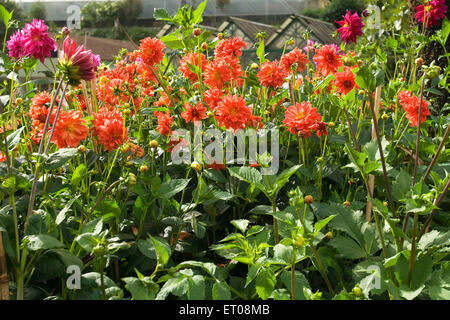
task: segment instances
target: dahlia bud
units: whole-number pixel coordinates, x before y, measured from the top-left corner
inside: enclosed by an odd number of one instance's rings
[[[287,41],[287,45],[289,46],[293,46],[295,43],[294,39],[291,39]]]
[[[136,175],[132,173],[129,173],[127,179],[127,183],[129,186],[133,186],[136,185],[137,181]]]
[[[224,37],[223,33],[219,33],[217,36],[219,40],[222,40]]]
[[[189,52],[190,51],[186,48],[183,49],[184,54],[188,54]]]
[[[301,248],[303,246],[304,242],[304,237],[300,234],[296,236],[296,237],[293,241],[293,245],[298,248]]]
[[[383,206],[388,207],[388,202],[384,201],[383,204]]]
[[[205,52],[208,48],[209,47],[207,43],[205,42],[203,42],[201,46],[202,50],[205,50]]]
[[[312,204],[313,202],[313,197],[310,195],[306,195],[304,199],[305,203],[308,204]]]
[[[193,35],[197,37],[201,35],[202,34],[202,30],[199,28],[195,28],[193,31]]]
[[[139,169],[139,171],[143,174],[147,172],[148,172],[149,169],[147,165],[142,165]]]
[[[350,205],[351,205],[349,201],[345,201],[343,204],[348,207],[350,207]]]
[[[131,161],[126,161],[125,165],[126,167],[130,167],[133,166],[133,162]]]
[[[154,148],[156,148],[160,145],[159,144],[157,140],[152,140],[152,142],[151,140],[149,144],[150,148],[156,149]]]
[[[325,160],[321,157],[317,158],[316,162],[317,160],[317,163],[323,163],[324,161]]]
[[[85,153],[86,151],[86,147],[84,145],[80,145],[78,148],[78,151],[82,153]]]
[[[389,118],[389,116],[385,113],[383,113],[382,117],[381,115],[382,120],[388,120]]]
[[[330,122],[329,121],[328,126],[331,128],[335,127],[335,123],[334,122]]]
[[[423,65],[424,61],[423,59],[419,57],[419,59],[418,57],[415,61],[416,66],[419,67]]]
[[[58,67],[62,72],[67,83],[74,87],[79,85],[81,80],[89,81],[95,78],[95,72],[100,62],[100,56],[92,54],[91,50],[86,50],[84,46],[85,45],[77,46],[76,42],[68,37],[67,36],[63,43],[63,49],[60,54]]]
[[[123,145],[121,148],[121,152],[124,154],[128,153],[130,151],[131,147],[127,144]]]
[[[356,286],[352,289],[352,293],[356,296],[358,297],[362,296],[362,291],[360,287]]]
[[[22,98],[18,98],[15,100],[15,104],[18,105],[22,105],[23,103],[23,99]]]
[[[192,161],[191,168],[197,171],[200,171],[202,169],[202,165],[199,163],[195,161],[193,163]]]
[[[123,111],[124,115],[128,116],[131,115],[131,110],[128,108],[127,108]]]
[[[333,237],[333,233],[331,232],[327,232],[325,235],[325,236],[327,239],[331,239]]]
[[[257,63],[253,63],[251,66],[251,69],[256,70],[259,68],[258,64]]]
[[[366,9],[362,11],[362,16],[364,17],[368,17],[370,14],[368,10]]]
[[[64,26],[61,31],[61,32],[64,36],[68,36],[70,33],[69,27],[68,29],[66,26]]]

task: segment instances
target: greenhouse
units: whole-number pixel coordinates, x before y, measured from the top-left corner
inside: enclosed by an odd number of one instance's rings
[[[412,320],[413,304],[397,307],[396,301],[432,302],[450,300],[450,28],[448,0],[406,0],[372,1],[216,0],[194,1],[118,0],[113,2],[63,1],[0,1],[0,197],[0,306],[4,320],[8,311],[17,318],[36,315],[64,317],[67,312],[90,318],[118,318],[120,310],[129,316],[158,317],[165,319],[277,319],[283,316],[305,318],[305,310],[322,319],[362,316],[355,307],[368,311],[371,304],[386,317],[391,315],[390,306]],[[79,28],[69,24],[68,14],[77,15],[85,8]],[[427,310],[429,314],[437,313],[434,304]]]

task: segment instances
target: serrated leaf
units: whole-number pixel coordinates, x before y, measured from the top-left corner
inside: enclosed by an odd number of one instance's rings
[[[212,288],[212,296],[214,300],[230,300],[231,298],[231,292],[229,288],[224,282],[218,281],[219,282],[215,282]]]
[[[243,233],[245,233],[246,230],[249,223],[249,221],[244,219],[241,219],[237,220],[232,220],[231,223],[234,226]]]
[[[335,248],[341,254],[346,258],[351,259],[357,259],[366,257],[366,253],[364,249],[363,249],[353,240],[347,237],[339,236],[338,236],[330,240],[328,244]]]
[[[41,250],[58,248],[63,247],[63,244],[57,239],[49,235],[44,234],[41,234],[37,235],[29,235],[24,238],[28,241],[27,246],[28,250],[33,251]]]

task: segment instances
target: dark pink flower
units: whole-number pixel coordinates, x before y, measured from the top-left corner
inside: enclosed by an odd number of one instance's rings
[[[7,43],[8,48],[9,52],[9,56],[18,60],[23,58],[25,56],[24,43],[24,38],[23,31],[21,30],[15,33],[11,36],[9,41]]]
[[[36,59],[39,59],[43,64],[45,57],[51,57],[51,52],[57,50],[57,45],[55,40],[49,36],[48,31],[48,26],[45,25],[43,20],[33,19],[32,24],[26,24],[23,30],[23,40],[24,50],[25,54],[31,56]]]
[[[92,54],[91,50],[85,50],[85,45],[77,46],[76,42],[68,37],[66,37],[63,43],[63,49],[60,53],[59,63],[58,67],[62,70],[69,84],[74,85],[74,86],[79,84],[80,79],[88,81],[94,78],[96,69],[99,64],[99,56]]]
[[[342,21],[334,21],[342,27],[337,30],[343,40],[347,43],[352,42],[356,43],[356,37],[362,35],[362,28],[364,24],[361,19],[356,12],[353,15],[348,9],[343,17],[345,19]]]
[[[424,25],[425,28],[431,25],[437,25],[439,21],[444,18],[447,10],[447,7],[444,0],[433,0],[431,1],[425,1],[425,5],[420,5],[415,8],[416,12],[415,16],[416,20]]]

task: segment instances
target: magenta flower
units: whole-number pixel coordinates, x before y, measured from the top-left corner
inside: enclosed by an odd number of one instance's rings
[[[39,59],[43,64],[45,57],[51,57],[51,51],[57,51],[57,45],[55,40],[49,36],[48,31],[48,26],[45,25],[43,20],[33,19],[32,24],[26,24],[23,30],[23,42],[24,50],[25,54],[34,57],[35,59]]]
[[[415,16],[416,20],[424,25],[425,28],[431,25],[437,25],[439,21],[444,18],[447,10],[447,7],[444,0],[433,0],[431,1],[426,1],[424,5],[420,5],[415,8],[416,12]]]
[[[362,28],[364,24],[361,19],[356,12],[352,15],[348,9],[343,17],[345,19],[342,21],[334,21],[342,27],[337,30],[341,37],[341,39],[347,43],[352,42],[356,43],[356,37],[362,35]]]
[[[25,55],[24,44],[24,35],[22,30],[15,32],[11,37],[7,44],[9,52],[9,56],[18,60],[23,58],[26,54]]]
[[[76,42],[68,37],[66,37],[63,43],[63,49],[60,53],[59,63],[58,68],[64,73],[66,81],[70,84],[74,86],[78,85],[81,79],[88,81],[95,78],[95,72],[100,61],[99,56],[92,54],[91,50],[85,50],[85,45],[77,46]]]

